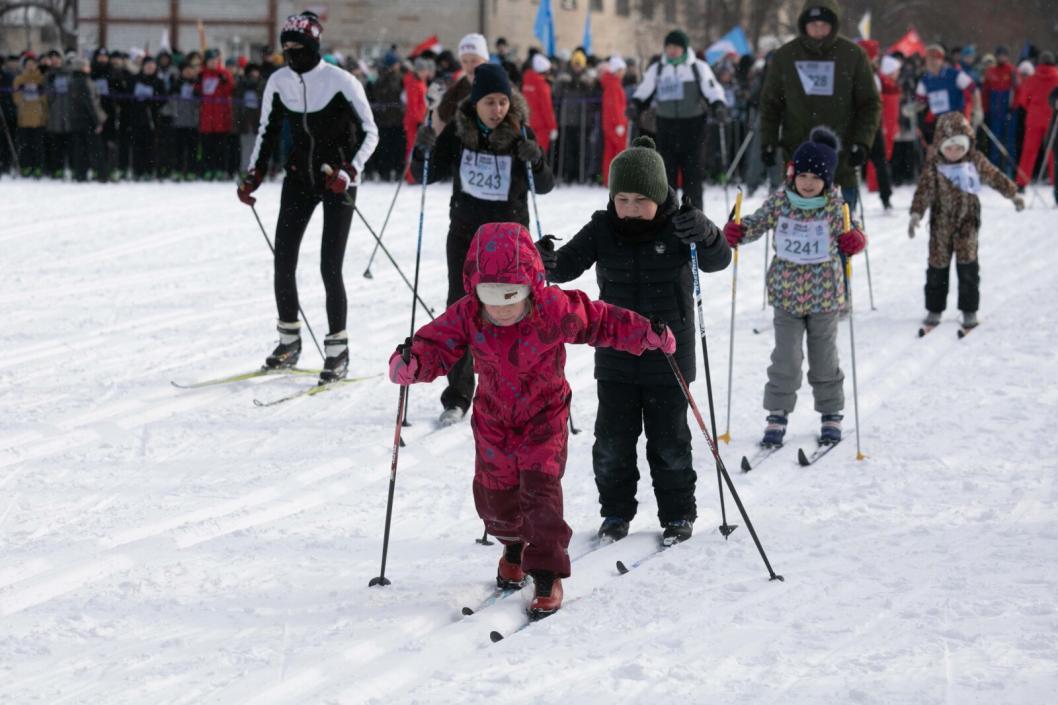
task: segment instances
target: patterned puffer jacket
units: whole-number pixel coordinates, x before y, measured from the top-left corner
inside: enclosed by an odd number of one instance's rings
[[[785,187],[771,194],[757,211],[741,220],[747,231],[742,243],[757,240],[771,229],[775,230],[773,245],[775,253],[767,274],[769,304],[795,316],[840,311],[845,305],[844,281],[838,239],[844,231],[841,190],[835,185],[824,196],[824,205],[817,209],[809,210],[796,207],[792,202]],[[853,228],[860,227],[853,221]]]

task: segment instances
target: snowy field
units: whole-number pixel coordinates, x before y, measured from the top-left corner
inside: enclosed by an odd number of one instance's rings
[[[895,194],[896,214],[883,215],[876,196],[868,196],[867,216],[876,311],[869,308],[863,257],[853,273],[863,462],[851,438],[809,470],[795,463],[796,446],[810,447],[818,422],[807,387],[791,420],[788,446],[748,476],[737,469],[763,431],[762,389],[771,348],[770,315],[762,311],[762,242],[744,247],[739,274],[731,444],[720,449],[769,558],[786,582],[771,581],[729,495],[726,512],[739,529],[723,540],[713,464],[695,428],[699,512],[695,538],[619,576],[614,562],[632,563],[652,552],[659,531],[649,479],[640,482],[641,510],[629,539],[585,556],[600,518],[590,463],[595,399],[590,349],[569,348],[576,424],[564,483],[574,572],[561,613],[493,645],[488,634],[519,627],[530,591],[464,619],[491,590],[499,547],[482,547],[471,492],[473,446],[468,424],[432,433],[442,383],[412,388],[408,446],[401,452],[386,589],[366,587],[378,573],[398,389],[380,377],[266,409],[251,403],[289,394],[312,379],[272,378],[187,392],[169,385],[254,369],[275,340],[270,256],[251,214],[228,185],[74,185],[4,181],[0,186],[0,299],[4,313],[0,405],[6,419],[0,434],[0,703],[143,705],[362,703],[641,703],[1033,705],[1058,702],[1058,445],[1054,430],[1058,401],[1056,209],[1039,204],[1021,214],[992,191],[983,195],[981,328],[957,341],[953,291],[945,324],[920,341],[927,237],[906,238],[908,188]],[[346,257],[352,374],[382,373],[391,350],[407,335],[410,293],[381,255],[371,280],[361,278],[373,241],[357,219]],[[731,270],[703,277],[719,426],[725,409]],[[448,184],[428,191],[421,294],[440,311],[444,302]],[[569,237],[606,201],[602,188],[564,188],[539,200],[545,231]],[[404,188],[384,240],[411,277],[420,191]],[[325,332],[317,215],[302,250],[302,302],[319,336]],[[394,187],[369,185],[358,196],[364,215],[380,228]],[[854,426],[848,326],[840,337],[848,403],[846,428]],[[280,186],[261,188],[258,211],[272,233]],[[707,193],[707,214],[724,218],[723,192]],[[704,374],[692,389],[706,409]],[[593,271],[576,284],[597,294]],[[319,366],[309,339],[302,364]]]

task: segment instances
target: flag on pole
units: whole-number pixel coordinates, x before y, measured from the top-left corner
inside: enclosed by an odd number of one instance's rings
[[[587,55],[591,55],[592,51],[592,37],[591,14],[590,4],[585,19],[582,41],[582,47]]]
[[[706,51],[706,61],[711,64],[732,53],[742,56],[751,54],[749,43],[745,33],[740,26],[736,26],[716,42],[709,46]]]
[[[534,34],[541,42],[544,53],[548,56],[554,56],[556,52],[554,22],[550,0],[540,0],[539,8],[535,18],[534,29]]]
[[[408,57],[413,59],[425,51],[429,50],[435,53],[440,53],[442,47],[438,39],[437,35],[432,35],[412,49]]]
[[[887,53],[891,54],[899,51],[906,57],[916,54],[925,55],[925,45],[921,38],[914,27],[910,27],[906,34],[889,48]]]
[[[871,12],[868,10],[863,16],[857,26],[861,39],[871,39]]]

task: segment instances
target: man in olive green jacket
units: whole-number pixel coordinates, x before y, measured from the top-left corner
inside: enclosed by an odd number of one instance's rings
[[[774,165],[778,146],[788,158],[807,137],[813,127],[824,124],[829,127],[843,140],[835,182],[840,185],[851,207],[855,207],[857,196],[855,169],[864,165],[880,123],[881,104],[870,62],[865,52],[853,42],[839,35],[841,16],[836,0],[806,0],[798,20],[799,36],[778,49],[767,72],[761,97],[761,119],[762,159],[767,166]]]

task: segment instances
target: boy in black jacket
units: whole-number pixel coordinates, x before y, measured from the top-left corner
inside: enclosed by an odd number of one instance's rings
[[[540,247],[549,280],[558,283],[571,281],[595,263],[601,300],[665,322],[674,334],[678,345],[674,356],[688,383],[695,377],[693,281],[690,265],[690,243],[696,244],[700,271],[716,272],[728,267],[732,254],[718,227],[690,204],[680,207],[667,181],[664,164],[651,139],[642,136],[612,161],[609,177],[610,202],[566,245],[555,252],[548,237]],[[596,419],[593,463],[603,519],[599,539],[612,541],[625,537],[637,507],[635,496],[639,477],[636,454],[637,439],[645,427],[647,454],[666,546],[690,538],[696,514],[695,489],[696,475],[692,465],[691,434],[686,420],[687,402],[663,355],[655,350],[638,357],[610,349],[597,349],[595,375],[598,382],[599,409]]]

